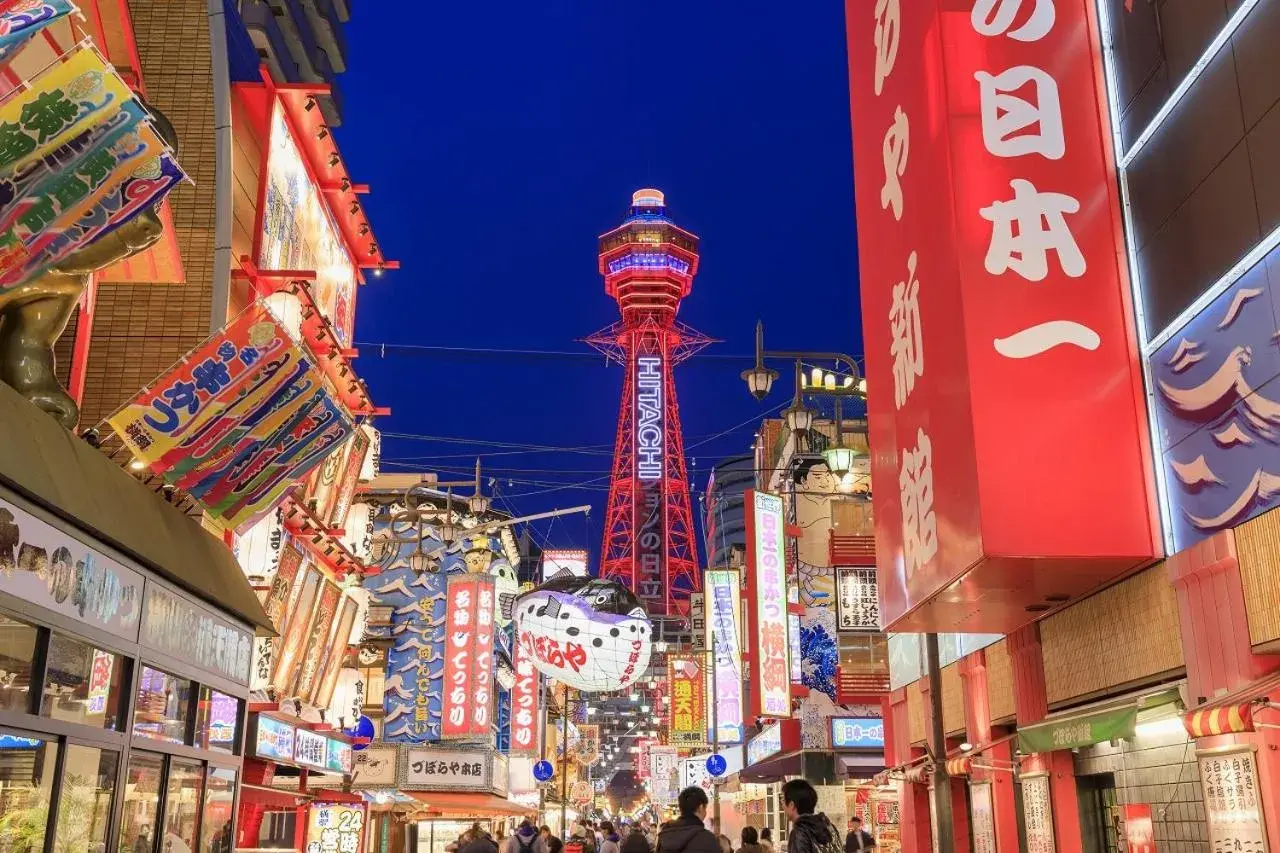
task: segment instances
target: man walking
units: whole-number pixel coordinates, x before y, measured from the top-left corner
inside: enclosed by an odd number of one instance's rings
[[[705,827],[705,822],[709,800],[705,791],[699,786],[690,786],[681,791],[678,797],[679,818],[663,825],[659,831],[657,853],[721,853],[719,841],[714,834]]]
[[[815,812],[817,804],[817,792],[807,780],[796,779],[783,784],[782,793],[785,812],[792,823],[787,843],[787,853],[843,853],[837,831],[825,814]]]
[[[849,832],[845,841],[845,853],[866,853],[876,848],[876,842],[871,833],[865,830],[861,818],[854,816],[849,822]]]

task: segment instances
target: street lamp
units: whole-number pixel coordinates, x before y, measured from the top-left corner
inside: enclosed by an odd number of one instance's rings
[[[835,477],[842,480],[852,469],[856,454],[853,449],[836,446],[824,451],[823,456],[828,469]]]
[[[764,366],[763,361],[763,336],[762,323],[757,323],[756,362],[754,367],[742,372],[741,376],[747,384],[750,391],[757,401],[762,401],[769,393],[775,380],[778,376],[778,372]]]

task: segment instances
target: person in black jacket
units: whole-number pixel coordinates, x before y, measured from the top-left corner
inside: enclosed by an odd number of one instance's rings
[[[666,823],[660,828],[656,853],[721,853],[718,839],[704,824],[709,801],[706,793],[700,786],[691,786],[681,791],[678,797],[680,816],[677,820]]]
[[[458,853],[499,853],[498,846],[487,832],[476,823],[468,833],[469,839],[464,843],[460,843]]]
[[[642,825],[636,823],[631,826],[630,831],[627,836],[621,847],[621,853],[653,853],[652,847]]]
[[[843,853],[843,847],[837,831],[825,814],[815,812],[817,801],[817,792],[807,780],[795,779],[783,784],[782,795],[785,811],[792,824],[787,845],[787,853]]]

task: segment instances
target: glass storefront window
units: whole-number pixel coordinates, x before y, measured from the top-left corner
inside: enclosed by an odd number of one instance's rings
[[[50,640],[47,671],[40,713],[44,716],[69,722],[115,730],[122,728],[122,696],[126,679],[126,662],[122,656],[104,651],[62,635],[54,634]]]
[[[191,682],[144,665],[140,676],[133,728],[133,735],[179,744],[185,744],[190,705]]]
[[[119,853],[152,853],[155,848],[155,842],[162,769],[162,758],[135,751],[130,756],[125,782],[126,786],[124,804],[120,822],[120,836]]]
[[[234,840],[232,836],[234,793],[236,773],[233,769],[209,767],[206,784],[206,794],[201,825],[201,850],[210,853],[228,853],[234,848]]]
[[[196,736],[196,745],[202,748],[234,754],[237,740],[240,701],[236,698],[203,686],[197,713]]]
[[[163,825],[164,829],[162,849],[165,853],[185,853],[196,850],[196,835],[203,790],[204,770],[201,764],[183,762],[175,759],[171,761],[166,796]]]
[[[0,615],[0,710],[24,712],[30,710],[28,706],[32,665],[38,640],[38,631],[34,626]]]
[[[118,752],[80,745],[72,744],[67,747],[63,773],[63,781],[57,805],[56,823],[53,853],[105,853],[109,820],[115,788],[119,756]]]
[[[58,749],[58,743],[23,736],[0,729],[0,853],[40,853],[43,849],[49,815],[48,811],[55,773]]]

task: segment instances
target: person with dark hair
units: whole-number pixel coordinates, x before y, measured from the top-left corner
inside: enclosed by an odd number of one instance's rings
[[[501,846],[502,853],[549,853],[544,841],[539,836],[538,830],[530,819],[526,818],[514,833]]]
[[[620,853],[653,853],[653,849],[650,843],[644,827],[641,823],[634,823],[621,847]]]
[[[657,853],[722,853],[717,836],[707,829],[704,823],[709,802],[706,792],[699,786],[690,786],[681,791],[677,800],[680,817],[663,825],[659,831]]]
[[[747,826],[742,829],[741,836],[741,846],[738,853],[764,853],[764,849],[758,842],[757,830],[753,827]]]
[[[876,848],[875,838],[863,828],[863,823],[860,817],[854,816],[849,820],[849,831],[845,841],[845,853],[865,853]]]
[[[772,831],[770,827],[766,826],[760,830],[759,837],[759,842],[765,853],[774,853],[774,846],[772,840]]]
[[[620,853],[620,836],[611,821],[603,821],[600,825],[600,831],[604,839],[600,847],[600,853]]]
[[[499,848],[488,832],[484,830],[479,822],[475,822],[470,830],[459,841],[458,853],[499,853]]]
[[[815,788],[805,779],[795,779],[784,783],[782,790],[782,795],[785,812],[792,823],[787,846],[788,853],[844,853],[837,831],[824,813],[815,813],[818,798]]]
[[[564,845],[562,840],[558,837],[552,834],[550,827],[547,824],[540,827],[539,839],[548,853],[560,853]]]

